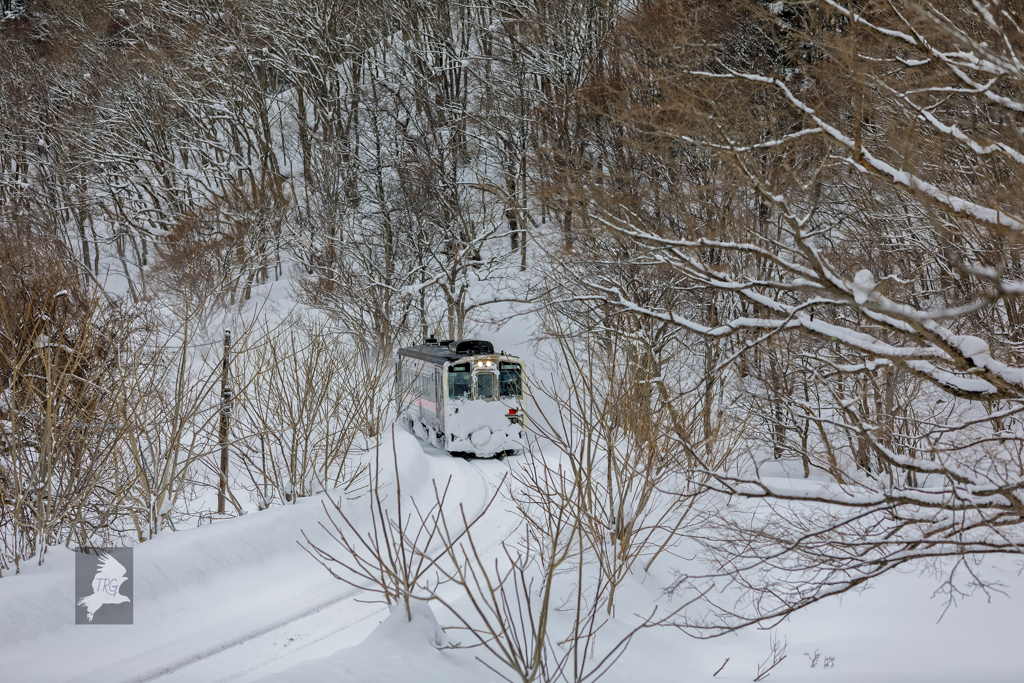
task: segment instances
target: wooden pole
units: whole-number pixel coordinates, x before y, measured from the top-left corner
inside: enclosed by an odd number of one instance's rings
[[[218,513],[224,513],[226,500],[229,464],[229,450],[230,418],[232,406],[232,391],[230,387],[230,358],[231,336],[230,330],[225,330],[223,359],[222,364],[222,395],[220,425],[221,460],[220,467],[220,483],[218,497]]]

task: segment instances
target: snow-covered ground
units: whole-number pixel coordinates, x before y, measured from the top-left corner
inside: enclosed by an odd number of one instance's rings
[[[134,548],[134,624],[125,626],[74,625],[74,553],[62,548],[51,548],[43,565],[0,580],[0,681],[27,681],[443,681],[453,683],[501,680],[478,660],[482,650],[440,647],[458,639],[440,629],[429,607],[420,605],[409,623],[400,609],[389,620],[386,606],[364,601],[374,597],[334,579],[298,545],[303,531],[315,541],[323,541],[324,496],[161,536]],[[1019,645],[1019,602],[1024,583],[1013,561],[983,560],[981,570],[1002,580],[1006,594],[966,599],[942,616],[944,603],[932,597],[939,579],[915,573],[890,574],[864,591],[816,605],[781,624],[774,635],[787,642],[786,659],[770,674],[773,681],[1024,681],[1024,652]],[[604,681],[751,681],[770,651],[769,632],[749,630],[711,640],[695,640],[670,627],[641,632]],[[451,477],[449,503],[477,515],[509,469],[521,466],[526,459],[471,461],[457,460],[397,429],[394,443],[405,494],[432,503],[434,481],[443,486]],[[608,625],[608,642],[627,630],[632,614],[649,612],[653,605],[666,602],[660,591],[672,578],[673,558],[666,556],[645,573],[639,569],[619,591],[617,614],[622,619]],[[521,525],[513,509],[500,497],[473,529],[476,542],[484,553],[496,553],[500,543],[518,533]],[[357,524],[369,524],[364,498],[341,502]],[[822,655],[815,667],[805,653]],[[824,657],[834,658],[834,665],[824,669]],[[439,610],[440,626],[451,626]]]

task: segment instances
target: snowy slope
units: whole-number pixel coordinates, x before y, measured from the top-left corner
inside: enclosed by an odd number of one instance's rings
[[[386,607],[360,601],[368,596],[337,581],[296,544],[303,530],[316,539],[317,524],[325,519],[321,497],[157,538],[135,548],[135,623],[130,626],[74,626],[72,552],[53,548],[43,567],[0,581],[0,681],[16,683],[23,681],[359,681],[406,681],[460,683],[501,680],[478,660],[481,650],[438,648],[453,638],[441,631],[426,605],[418,608],[410,624],[400,612],[389,619]],[[939,620],[944,604],[930,596],[940,586],[936,578],[909,573],[889,575],[865,592],[820,604],[781,624],[776,633],[788,641],[787,657],[771,674],[772,681],[1018,681],[1024,679],[1024,652],[1017,646],[1018,600],[1024,593],[1024,583],[1011,562],[985,560],[979,569],[1002,580],[1007,594],[966,600]],[[769,634],[754,629],[708,641],[694,640],[669,627],[641,633],[604,681],[751,681],[769,652]],[[404,432],[396,431],[395,443],[405,494],[432,501],[432,481],[443,485],[451,476],[450,501],[473,514],[481,509],[503,475],[523,460],[465,462],[423,445]],[[626,632],[635,615],[665,601],[659,590],[672,579],[673,559],[657,563],[648,576],[639,571],[620,590],[618,619],[607,626],[607,643]],[[492,507],[476,529],[476,539],[488,552],[518,531],[518,520],[505,504]],[[344,505],[358,520],[362,503],[348,500]],[[805,653],[823,655],[814,669]],[[441,627],[453,624],[443,612],[438,612]],[[822,668],[823,657],[834,657],[834,667]],[[711,676],[728,657],[729,661],[716,677]],[[555,622],[568,618],[556,612]]]
[[[318,525],[325,520],[322,496],[300,499],[297,505],[276,508],[174,534],[165,534],[135,548],[134,624],[130,626],[74,626],[74,553],[64,548],[52,548],[42,568],[0,580],[0,657],[3,680],[79,681],[142,681],[181,671],[181,676],[170,675],[169,680],[193,680],[237,674],[237,661],[201,675],[184,669],[248,642],[243,661],[274,659],[279,654],[269,642],[279,640],[281,653],[369,620],[361,635],[379,622],[383,606],[357,602],[360,592],[334,579],[298,545],[304,530],[315,543],[326,537]],[[483,464],[469,465],[436,452],[427,457],[413,437],[402,431],[395,431],[405,495],[433,498],[432,480],[442,485],[453,476],[449,500],[463,504],[470,517],[480,511],[493,491]],[[277,634],[282,626],[307,624],[307,641]],[[365,505],[357,499],[344,504],[357,521]],[[385,442],[381,459],[391,448]]]

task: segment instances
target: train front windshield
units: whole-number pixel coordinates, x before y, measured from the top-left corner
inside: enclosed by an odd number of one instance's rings
[[[518,398],[522,396],[522,370],[519,364],[513,363],[501,362],[499,366],[499,380],[500,396],[503,398]]]
[[[449,367],[448,377],[449,398],[456,399],[471,398],[472,388],[472,378],[468,363]]]
[[[482,399],[489,400],[494,398],[494,376],[489,372],[480,372],[477,376],[477,398]]]
[[[498,374],[494,374],[492,365],[490,369],[480,369],[474,373],[468,363],[450,366],[448,370],[448,398],[453,399],[467,399],[492,400],[496,398],[507,398],[518,399],[522,397],[522,368],[520,364],[501,361],[498,365]]]

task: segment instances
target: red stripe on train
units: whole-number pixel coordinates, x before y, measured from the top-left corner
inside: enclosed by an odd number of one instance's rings
[[[409,402],[410,405],[416,405],[436,412],[437,407],[435,402],[432,402],[425,399],[408,394],[403,393],[402,395],[405,400]]]

